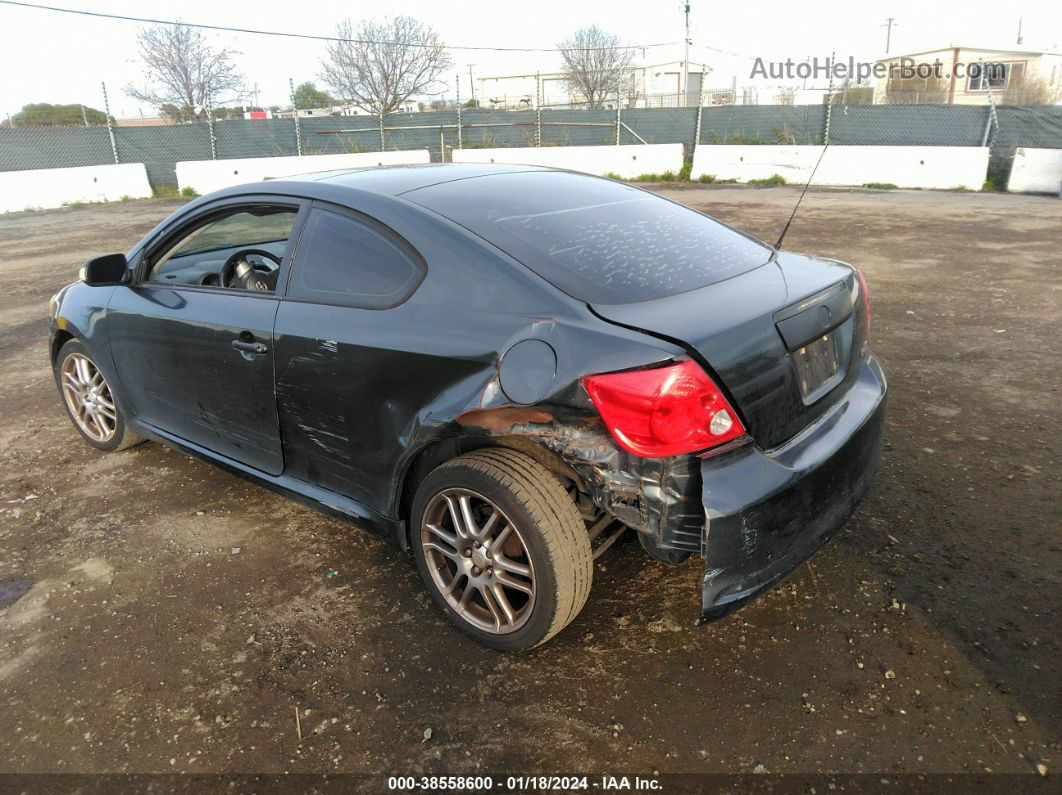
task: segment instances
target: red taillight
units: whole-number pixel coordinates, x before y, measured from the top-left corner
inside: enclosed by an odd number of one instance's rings
[[[858,279],[864,307],[865,319],[865,329],[867,337],[869,338],[871,322],[871,306],[869,290],[865,276],[860,270],[855,269],[855,273]]]
[[[744,436],[746,432],[736,413],[707,374],[692,360],[676,365],[653,369],[583,377],[583,383],[608,429],[622,448],[633,454],[644,457],[664,457],[705,450]]]

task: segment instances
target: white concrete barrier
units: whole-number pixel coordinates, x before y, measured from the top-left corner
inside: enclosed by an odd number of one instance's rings
[[[683,147],[681,143],[673,144],[534,147],[521,148],[455,149],[452,153],[452,163],[496,163],[541,166],[573,170],[598,175],[612,173],[624,178],[633,178],[644,174],[672,172],[677,174],[682,169]]]
[[[57,208],[69,203],[111,201],[125,197],[136,198],[150,197],[152,193],[143,162],[123,164],[0,172],[0,212],[5,212],[41,208]]]
[[[989,155],[988,147],[852,146],[830,145],[814,178],[814,185],[858,186],[873,183],[889,183],[905,188],[941,189],[966,188],[980,191],[986,178]],[[822,151],[822,146],[736,145],[699,145],[695,149],[691,179],[710,174],[717,179],[734,179],[743,182],[753,179],[765,179],[777,174],[785,178],[788,183],[806,183]]]
[[[229,186],[264,180],[332,170],[383,165],[422,164],[431,162],[428,150],[414,150],[320,155],[189,161],[176,162],[176,174],[180,189],[190,187],[200,194],[206,194]]]
[[[1062,149],[1045,149],[1017,147],[1007,188],[1008,192],[1062,194]]]

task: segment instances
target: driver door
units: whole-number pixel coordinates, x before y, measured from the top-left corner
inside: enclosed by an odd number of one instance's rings
[[[112,355],[123,393],[142,423],[274,476],[284,469],[274,385],[273,329],[280,291],[269,287],[283,285],[305,210],[305,202],[274,197],[249,197],[213,204],[161,233],[144,247],[132,285],[116,288],[106,313]],[[265,289],[243,289],[241,285],[225,287],[220,282],[223,267],[246,249],[261,249],[281,260],[278,268],[266,257],[249,257],[267,276]]]

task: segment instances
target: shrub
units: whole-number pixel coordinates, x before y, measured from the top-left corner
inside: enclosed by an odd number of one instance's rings
[[[631,181],[640,182],[669,182],[676,181],[678,178],[675,172],[667,171],[659,174],[655,173],[649,173],[640,175],[632,179]]]
[[[874,182],[869,183],[865,183],[862,187],[874,190],[893,190],[898,188],[897,184],[892,183]]]
[[[786,179],[777,173],[770,177],[761,179],[753,179],[747,180],[747,185],[766,187],[773,186],[786,185]]]

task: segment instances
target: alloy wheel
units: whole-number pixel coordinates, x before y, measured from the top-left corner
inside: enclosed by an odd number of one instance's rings
[[[534,607],[536,592],[534,567],[520,531],[494,502],[477,493],[466,489],[447,489],[434,496],[425,511],[420,534],[420,541],[432,580],[447,603],[461,618],[479,629],[496,634],[506,634],[516,631],[526,623]]]
[[[106,443],[115,435],[117,424],[117,412],[111,392],[102,374],[89,358],[79,353],[71,353],[63,362],[61,370],[62,392],[70,413],[77,427],[89,438],[100,443]]]

